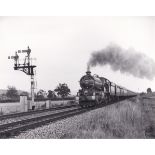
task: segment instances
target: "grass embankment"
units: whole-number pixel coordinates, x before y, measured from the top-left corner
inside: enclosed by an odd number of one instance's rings
[[[144,104],[142,104],[142,98],[139,97],[135,98],[137,97],[130,99],[116,103],[117,104],[110,105],[98,110],[93,111],[88,113],[89,117],[86,117],[90,119],[86,119],[84,118],[82,122],[81,121],[79,125],[78,124],[76,130],[65,133],[62,138],[146,138],[145,131],[145,123],[146,123],[143,114],[144,116]]]

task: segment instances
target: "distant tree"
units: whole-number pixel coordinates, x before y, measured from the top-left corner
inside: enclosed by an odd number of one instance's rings
[[[17,89],[13,86],[8,86],[8,88],[6,94],[7,97],[13,99],[18,99],[19,97],[19,95]]]
[[[147,91],[147,93],[152,93],[152,92],[151,88],[148,88]]]
[[[0,100],[7,100],[8,98],[6,95],[6,93],[4,93],[0,95]]]
[[[54,90],[57,94],[57,95],[62,97],[62,98],[66,97],[70,94],[70,90],[67,85],[67,84],[64,83],[62,84],[59,83],[59,84],[55,90]]]
[[[146,92],[141,92],[140,94],[141,96],[146,94],[144,93]]]
[[[41,89],[37,92],[36,98],[38,99],[42,99],[46,98],[47,94],[45,93],[47,92]]]
[[[19,94],[21,95],[28,96],[29,98],[29,93],[27,91],[23,91]]]
[[[49,90],[48,93],[47,97],[50,99],[56,98],[56,95],[54,91]]]

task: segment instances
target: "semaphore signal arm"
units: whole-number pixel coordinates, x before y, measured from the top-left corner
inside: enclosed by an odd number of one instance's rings
[[[18,56],[17,52],[15,52],[15,56],[14,56],[9,57],[11,56],[7,57],[10,59],[14,59],[15,63],[14,64],[14,70],[18,70],[22,71],[28,75],[34,75],[34,69],[36,66],[31,64],[30,61],[31,60],[33,59],[31,57],[30,59],[31,48],[30,50],[29,46],[27,50],[18,50],[18,53],[27,53],[26,57],[25,55],[24,63],[23,64],[19,63],[19,54]]]

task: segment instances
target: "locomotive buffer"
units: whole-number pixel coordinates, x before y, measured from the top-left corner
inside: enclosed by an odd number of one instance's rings
[[[34,107],[34,88],[35,90],[34,81],[34,68],[37,66],[33,65],[32,64],[32,58],[30,58],[31,48],[30,50],[29,45],[27,50],[18,50],[18,52],[15,52],[15,56],[9,56],[8,59],[14,59],[14,70],[16,70],[23,71],[25,74],[30,76],[31,78],[31,104],[30,109],[32,105],[32,109],[34,109],[35,105]],[[24,59],[24,63],[22,63],[24,64],[20,63],[19,55],[16,53],[25,53],[27,54]]]

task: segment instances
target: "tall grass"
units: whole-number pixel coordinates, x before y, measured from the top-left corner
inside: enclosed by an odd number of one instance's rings
[[[96,110],[92,112],[87,113],[87,117],[83,119],[83,121],[78,124],[76,130],[72,131],[67,131],[69,132],[62,136],[62,138],[146,138],[145,136],[145,132],[143,116],[142,117],[143,106],[139,98],[136,98],[132,99],[126,100],[112,105],[106,106],[104,108]]]

